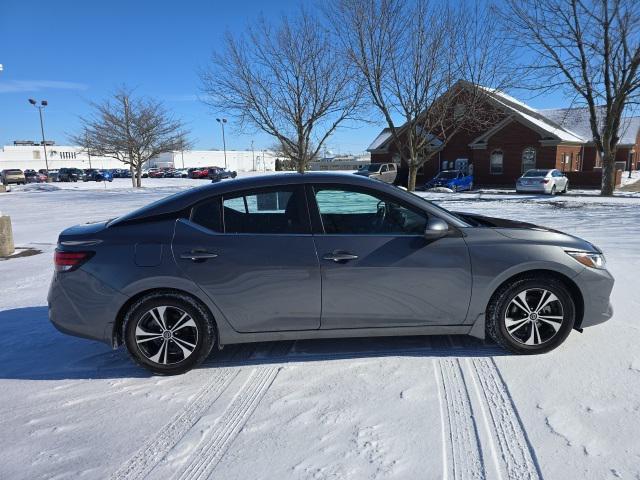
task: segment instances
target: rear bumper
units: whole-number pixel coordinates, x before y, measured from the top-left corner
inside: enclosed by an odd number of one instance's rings
[[[516,192],[520,192],[543,193],[549,193],[550,191],[550,186],[548,189],[546,185],[543,184],[539,184],[541,185],[516,185]]]
[[[81,269],[71,272],[54,274],[47,297],[49,312],[49,318],[52,324],[60,331],[67,334],[99,341],[112,345],[113,326],[120,307],[127,301],[127,297],[101,282],[87,272]]]
[[[596,325],[604,322],[613,317],[613,308],[610,302],[610,295],[614,285],[614,279],[607,270],[599,270],[586,268],[573,279],[580,289],[582,293],[584,304],[584,312],[582,321],[579,327],[584,328]]]

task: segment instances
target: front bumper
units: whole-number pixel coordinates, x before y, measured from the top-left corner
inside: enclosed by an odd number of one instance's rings
[[[48,295],[49,318],[52,324],[60,331],[67,334],[100,341],[112,345],[113,326],[120,308],[128,300],[126,296],[108,286],[80,268],[73,272],[54,273]]]
[[[584,309],[582,321],[579,327],[584,328],[596,325],[604,322],[613,317],[613,307],[610,302],[610,295],[614,285],[615,281],[611,274],[606,270],[599,270],[590,268],[586,268],[573,279],[580,289],[582,293],[584,305]]]

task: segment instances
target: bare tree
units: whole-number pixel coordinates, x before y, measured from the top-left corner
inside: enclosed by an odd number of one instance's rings
[[[333,0],[325,10],[352,62],[365,80],[369,101],[382,115],[389,129],[396,149],[409,168],[408,189],[414,190],[418,169],[436,155],[461,130],[487,125],[495,121],[496,111],[485,108],[486,95],[481,85],[491,88],[504,88],[507,77],[502,67],[508,64],[508,52],[502,49],[502,43],[497,37],[488,7],[464,2],[455,7],[439,2],[424,0]]]
[[[316,156],[329,136],[344,122],[354,118],[357,113],[362,90],[343,54],[336,49],[331,35],[314,16],[303,10],[291,19],[284,17],[274,26],[261,17],[244,35],[234,36],[227,32],[223,49],[214,53],[210,66],[201,76],[205,102],[215,109],[232,115],[242,127],[248,125],[259,129],[274,137],[284,155],[294,162],[299,172],[304,172],[309,161]]]
[[[501,15],[506,28],[515,34],[520,45],[534,53],[534,61],[524,66],[530,75],[529,85],[543,91],[560,88],[588,108],[593,141],[602,159],[603,172],[601,195],[612,195],[615,187],[615,157],[620,135],[620,129],[624,111],[640,101],[640,2],[636,0],[507,0],[507,8]]]
[[[133,92],[126,87],[121,87],[112,96],[101,103],[92,103],[93,113],[88,117],[81,117],[82,132],[72,137],[73,141],[92,155],[114,158],[129,166],[132,173],[132,182],[134,187],[141,187],[142,168],[145,163],[161,154],[186,149],[189,145],[187,134],[181,122],[173,119],[161,103],[152,99],[143,97],[134,97]]]

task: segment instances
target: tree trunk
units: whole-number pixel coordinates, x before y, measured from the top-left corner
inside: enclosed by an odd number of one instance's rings
[[[140,164],[139,163],[136,167],[136,176],[135,174],[136,180],[136,187],[139,188],[141,187],[142,169],[142,165]]]
[[[606,152],[606,150],[603,155],[602,164],[602,175],[601,196],[612,196],[614,192],[615,188],[616,177],[615,162],[615,154],[610,151]]]
[[[130,170],[132,183],[132,187],[135,188],[136,186],[136,173],[134,168],[133,165],[130,165]]]
[[[297,172],[300,173],[304,173],[305,171],[305,161],[302,159],[300,157],[296,163],[297,165]]]
[[[408,178],[407,185],[407,190],[410,191],[415,191],[418,168],[416,164],[412,161],[410,161],[409,166]]]

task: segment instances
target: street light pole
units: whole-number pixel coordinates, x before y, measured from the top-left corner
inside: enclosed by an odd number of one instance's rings
[[[42,100],[38,106],[35,99],[29,99],[29,103],[36,107],[38,109],[39,113],[41,129],[42,139],[42,143],[44,151],[45,163],[47,175],[47,179],[49,179],[49,174],[48,159],[47,155],[45,135],[44,131],[42,110],[49,104],[46,100]]]
[[[219,119],[221,118],[216,118],[216,121],[221,124],[222,132],[223,143],[224,157],[225,165],[225,169],[227,169],[227,165],[226,146],[225,133],[224,124],[228,122],[226,118]]]

